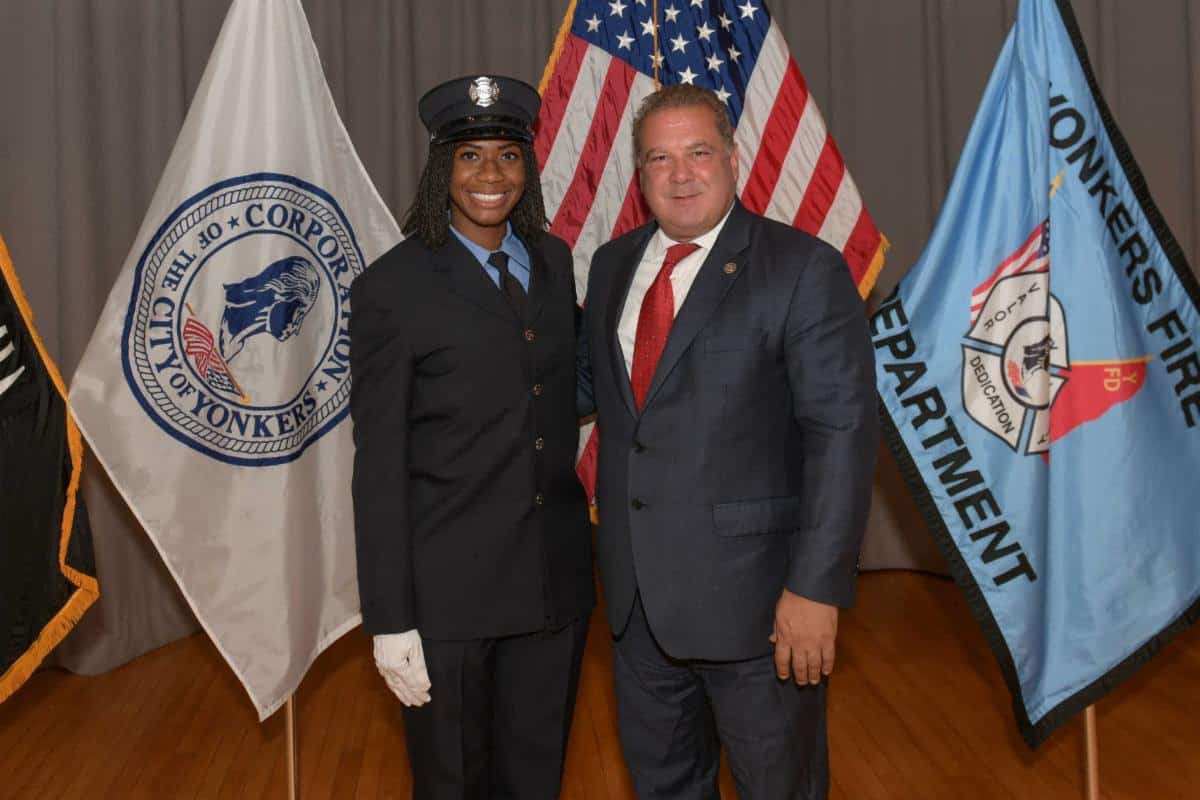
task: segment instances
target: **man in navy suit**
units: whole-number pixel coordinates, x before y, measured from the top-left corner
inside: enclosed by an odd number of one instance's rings
[[[717,798],[718,739],[727,751],[741,798],[824,798],[829,782],[825,718],[827,676],[833,670],[838,609],[852,604],[857,558],[869,503],[878,434],[873,361],[862,303],[840,252],[810,235],[751,213],[737,201],[738,160],[727,113],[714,93],[685,84],[666,87],[645,100],[632,125],[640,185],[655,221],[599,248],[591,264],[581,352],[600,427],[597,493],[600,516],[597,554],[614,643],[614,666],[621,738],[635,787],[643,798]]]

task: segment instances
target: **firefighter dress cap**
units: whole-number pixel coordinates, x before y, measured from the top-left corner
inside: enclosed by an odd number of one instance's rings
[[[472,76],[453,79],[427,91],[418,103],[419,116],[430,134],[430,144],[437,144],[475,139],[500,139],[524,142],[533,142],[532,128],[540,107],[540,98],[536,90],[527,83],[505,76]]]

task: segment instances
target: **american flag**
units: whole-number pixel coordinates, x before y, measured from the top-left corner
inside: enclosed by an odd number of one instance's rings
[[[660,86],[684,82],[713,89],[728,107],[739,156],[739,195],[747,209],[811,232],[841,250],[863,297],[870,291],[882,266],[887,242],[872,220],[779,29],[760,0],[572,0],[539,87],[542,98],[535,143],[550,231],[572,247],[578,296],[583,297],[591,255],[600,245],[646,222],[649,215],[637,185],[631,133],[632,119],[642,100]],[[591,496],[594,485],[595,435],[580,458],[580,475]]]
[[[216,349],[214,337],[207,327],[193,317],[189,317],[185,322],[182,333],[185,352],[192,360],[199,375],[213,387],[232,394],[241,394],[234,382],[227,366]]]
[[[975,322],[987,299],[992,288],[999,280],[1017,274],[1043,272],[1049,271],[1049,219],[1036,227],[1024,243],[1012,254],[1001,263],[987,280],[981,284],[973,291],[971,299],[971,323]]]

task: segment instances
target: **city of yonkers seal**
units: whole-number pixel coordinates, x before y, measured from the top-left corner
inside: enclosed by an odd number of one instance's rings
[[[148,243],[137,265],[122,340],[122,362],[128,385],[150,418],[172,437],[199,452],[226,463],[263,467],[292,461],[343,419],[349,410],[349,286],[365,265],[350,225],[337,203],[322,189],[289,175],[258,173],[221,181],[191,197],[171,213]]]

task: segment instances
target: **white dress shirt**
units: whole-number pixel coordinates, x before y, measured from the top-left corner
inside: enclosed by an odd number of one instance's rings
[[[672,240],[659,228],[646,247],[641,260],[634,273],[618,325],[618,337],[623,352],[627,373],[631,374],[638,319],[645,296],[662,266],[668,249],[679,242]],[[674,315],[677,316],[696,277],[728,218],[733,206],[715,227],[691,242],[700,247],[675,265],[670,278],[674,300]]]

